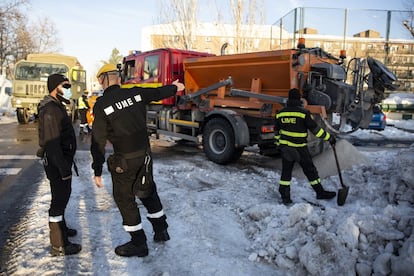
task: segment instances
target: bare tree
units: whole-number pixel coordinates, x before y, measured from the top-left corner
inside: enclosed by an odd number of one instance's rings
[[[35,48],[33,43],[32,36],[26,25],[22,22],[18,22],[18,23],[15,30],[15,40],[14,42],[15,48],[12,52],[12,57],[13,57],[12,61],[17,61],[21,59],[24,59]]]
[[[0,6],[0,73],[3,74],[8,66],[9,61],[15,56],[18,49],[15,42],[17,38],[17,31],[22,21],[23,17],[21,13],[19,12],[19,8],[28,2],[25,0],[18,1],[12,1],[4,3]]]
[[[164,39],[161,44],[165,47],[174,47],[188,50],[192,49],[195,38],[195,31],[197,27],[197,0],[161,0],[161,15],[160,21],[165,24],[165,32],[174,35],[168,39]]]
[[[11,74],[8,69],[17,61],[26,57],[29,53],[52,52],[60,50],[59,42],[56,30],[50,19],[46,18],[41,19],[36,24],[28,25],[27,17],[23,12],[24,8],[29,5],[29,0],[15,0],[13,1],[8,1],[0,4],[0,73],[4,73]]]
[[[232,13],[233,21],[235,26],[234,43],[233,47],[235,52],[238,53],[248,52],[252,50],[254,42],[253,43],[255,32],[255,25],[263,24],[264,20],[263,6],[264,8],[263,0],[260,1],[259,6],[257,0],[230,0],[230,4]]]
[[[35,23],[31,27],[31,37],[32,43],[33,49],[32,47],[32,52],[36,53],[57,52],[61,50],[59,37],[58,36],[58,32],[50,18],[45,17],[40,19]]]
[[[402,23],[405,28],[411,33],[412,37],[414,37],[414,0],[404,0],[403,3],[408,12],[407,15],[407,16],[403,21]]]

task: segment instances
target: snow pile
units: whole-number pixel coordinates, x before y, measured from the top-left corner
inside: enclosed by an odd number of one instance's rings
[[[398,120],[388,119],[387,117],[387,125],[392,126],[394,126],[401,129],[407,130],[411,132],[413,132],[414,131],[414,127],[413,120]]]
[[[343,173],[344,182],[350,186],[350,192],[346,204],[340,208],[333,202],[323,202],[309,199],[316,204],[298,203],[289,208],[281,205],[264,203],[246,208],[240,215],[246,232],[253,241],[254,252],[250,256],[250,260],[263,261],[276,264],[278,268],[292,275],[372,275],[409,275],[414,269],[414,223],[413,216],[414,190],[412,184],[414,177],[413,167],[414,147],[391,154],[383,152],[369,153],[375,166],[361,166]],[[306,180],[301,180],[292,185],[293,193],[297,194],[298,186],[307,186]],[[331,176],[327,182],[335,178]],[[406,183],[407,178],[411,184]]]
[[[383,100],[382,103],[387,104],[406,104],[411,105],[409,104],[414,104],[414,94],[412,93],[391,93],[389,97]]]
[[[352,169],[353,166],[368,165],[372,164],[370,159],[364,155],[356,148],[350,143],[346,140],[340,138],[335,145],[336,149],[339,166],[341,170],[345,170]],[[325,178],[329,176],[336,175],[338,174],[338,172],[334,155],[332,148],[329,146],[324,152],[318,155],[313,158],[315,166],[317,167],[319,174],[320,178]],[[296,171],[302,170],[298,164],[296,167],[295,175],[305,177],[302,172],[296,174]]]
[[[412,154],[412,151],[404,151],[399,155],[399,159],[397,161],[397,167],[400,168],[400,173],[399,175],[402,181],[406,183],[412,189],[414,189],[414,179],[413,175],[414,161],[414,154]],[[413,145],[410,147],[414,147],[414,143]]]
[[[6,93],[6,88],[11,88],[12,86],[12,84],[10,80],[6,79],[7,78],[3,75],[0,75],[0,115],[6,114],[10,114],[12,111],[11,100],[11,96],[7,94]]]
[[[394,141],[414,141],[414,133],[409,132],[402,130],[405,129],[411,130],[414,125],[412,122],[414,120],[409,120],[406,124],[400,123],[394,125],[403,128],[403,129],[395,128],[397,127],[388,126],[382,131],[373,130],[367,129],[359,129],[347,136],[352,137],[362,140],[367,140],[371,142],[374,141],[380,141],[392,139]],[[391,124],[391,120],[387,120],[387,124]],[[398,122],[405,122],[403,120]]]

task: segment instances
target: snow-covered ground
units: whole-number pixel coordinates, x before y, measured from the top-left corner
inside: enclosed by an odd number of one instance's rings
[[[335,201],[318,201],[308,183],[299,172],[295,171],[291,189],[293,205],[289,207],[284,206],[277,191],[280,174],[280,159],[260,156],[253,151],[246,151],[237,164],[221,166],[207,160],[200,148],[161,141],[153,141],[155,178],[168,220],[171,240],[162,245],[153,242],[151,227],[145,216],[145,208],[140,204],[144,229],[147,233],[150,255],[144,258],[123,258],[115,255],[114,248],[130,238],[121,226],[121,217],[112,197],[110,176],[105,169],[103,175],[105,188],[97,189],[92,182],[91,159],[89,152],[79,151],[76,157],[81,176],[73,178],[73,191],[66,214],[69,225],[77,229],[79,234],[70,240],[83,244],[80,255],[52,258],[49,254],[49,233],[47,225],[47,211],[49,207],[50,194],[47,178],[43,178],[33,199],[28,215],[20,222],[26,227],[19,239],[18,246],[12,249],[8,265],[11,275],[237,275],[412,275],[414,268],[414,146],[402,149],[358,149],[343,140],[337,143],[344,183],[351,188],[345,206],[338,206]],[[339,177],[331,172],[336,170],[332,152],[328,151],[314,159],[326,189],[337,191],[340,187]],[[401,137],[403,133],[391,128],[380,133],[388,137]],[[377,132],[363,130],[360,135],[377,137]],[[414,129],[414,120],[400,122],[408,128]],[[403,132],[406,136],[414,142],[414,134]]]
[[[6,76],[2,74],[0,74],[0,118],[5,113],[10,113],[11,109],[11,103],[10,99],[11,99],[10,95],[12,86],[12,82],[6,78]]]
[[[413,93],[405,92],[392,92],[387,98],[382,101],[382,103],[387,104],[395,104],[410,105],[414,104],[414,95]]]
[[[413,120],[399,120],[387,119],[387,125],[383,131],[372,130],[368,129],[360,129],[348,135],[351,137],[356,137],[362,140],[372,140],[370,141],[389,139],[395,141],[401,140],[399,141],[411,140],[414,136],[414,125]]]

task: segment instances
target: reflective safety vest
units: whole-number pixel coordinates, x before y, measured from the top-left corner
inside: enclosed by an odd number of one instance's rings
[[[312,132],[316,137],[323,139],[327,141],[330,137],[330,134],[324,130],[324,129],[317,125],[315,121],[313,120],[309,111],[299,106],[293,107],[288,106],[283,109],[278,113],[276,114],[275,121],[275,137],[277,145],[286,145],[292,147],[305,147],[307,143],[308,130]]]
[[[88,106],[85,102],[83,96],[81,96],[80,98],[79,96],[78,103],[78,109],[88,109]]]

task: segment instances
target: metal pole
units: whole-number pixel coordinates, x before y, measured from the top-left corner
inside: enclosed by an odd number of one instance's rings
[[[388,64],[389,54],[389,45],[390,33],[391,15],[391,11],[387,11],[387,17],[386,34],[385,49],[385,53],[384,64],[386,65]]]
[[[233,81],[231,77],[229,77],[229,78],[223,81],[216,83],[205,88],[201,89],[196,92],[191,94],[187,94],[183,96],[182,97],[183,100],[187,101],[197,97],[201,95],[206,94],[211,91],[227,85],[231,86],[233,85]]]
[[[297,22],[297,14],[298,8],[295,8],[294,13],[294,26],[293,35],[292,48],[296,48],[294,42],[295,44],[296,38]]]
[[[305,9],[303,6],[301,9],[300,19],[299,28],[299,37],[303,37],[305,24],[304,22],[305,16]]]
[[[346,45],[347,29],[347,23],[348,19],[347,21],[348,15],[348,9],[345,9],[344,16],[344,35],[343,46],[343,50],[346,50]]]
[[[280,103],[285,105],[287,101],[287,98],[276,96],[255,93],[248,91],[237,89],[230,88],[230,95],[233,96],[239,96],[243,97],[254,98],[262,100],[271,102],[275,102]]]
[[[282,42],[283,36],[282,38],[283,34],[282,30],[283,24],[283,17],[280,22],[280,28],[279,43],[279,49],[282,49]]]

